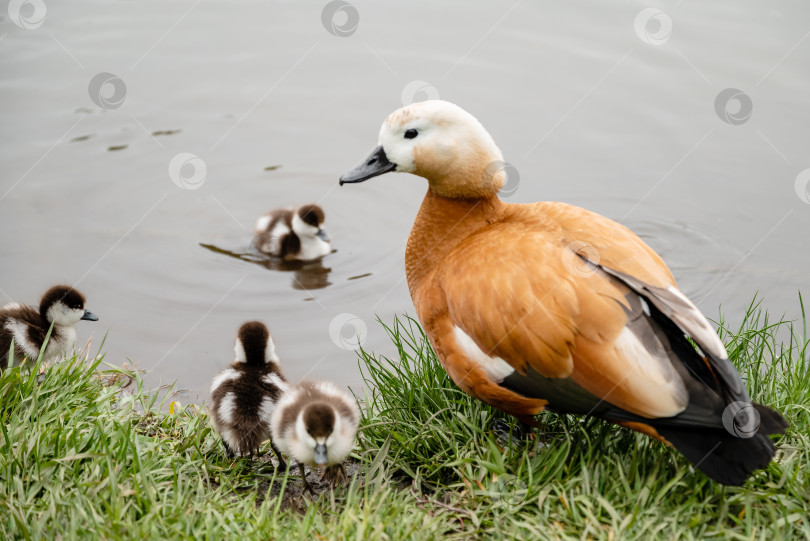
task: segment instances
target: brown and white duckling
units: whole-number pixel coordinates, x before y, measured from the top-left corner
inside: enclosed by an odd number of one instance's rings
[[[305,261],[317,259],[326,255],[331,252],[331,244],[328,236],[322,227],[325,219],[324,211],[317,204],[308,204],[295,209],[278,209],[268,212],[257,220],[255,227],[255,246],[260,252],[290,260],[298,260]]]
[[[58,285],[49,289],[42,297],[39,308],[15,303],[9,303],[0,309],[0,369],[21,363],[24,356],[33,361],[38,358],[47,334],[53,323],[53,329],[43,356],[43,361],[61,360],[74,350],[76,342],[75,324],[82,320],[97,321],[98,317],[85,309],[85,299],[81,293],[67,285]],[[14,343],[13,363],[9,362],[9,354],[12,339]]]
[[[347,477],[342,465],[353,446],[360,418],[359,409],[353,397],[330,382],[305,382],[289,389],[278,403],[271,417],[271,429],[274,441],[284,453],[295,458],[297,462],[305,490],[314,493],[306,478],[304,465],[315,466],[326,466],[323,478],[333,486]]]
[[[227,456],[254,454],[263,441],[271,437],[270,418],[280,398],[289,386],[280,370],[279,358],[276,354],[274,344],[267,327],[257,320],[242,324],[238,332],[235,344],[236,359],[230,366],[216,376],[212,382],[210,391],[213,404],[211,416],[224,444]],[[280,469],[286,469],[286,463],[271,440],[271,446],[277,457]]]

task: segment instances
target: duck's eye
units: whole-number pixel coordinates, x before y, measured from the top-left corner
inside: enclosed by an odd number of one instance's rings
[[[407,129],[404,134],[404,138],[408,139],[412,139],[418,136],[418,132],[416,129]]]

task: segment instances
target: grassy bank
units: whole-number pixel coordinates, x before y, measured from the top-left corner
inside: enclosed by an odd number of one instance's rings
[[[298,477],[275,471],[267,453],[256,460],[227,460],[204,412],[193,406],[166,414],[158,394],[145,392],[136,373],[106,367],[100,360],[63,362],[47,372],[40,382],[36,373],[12,369],[0,375],[0,537],[19,538],[283,538],[421,539],[486,537],[539,539],[571,537],[578,538],[722,537],[768,539],[810,536],[810,355],[805,324],[772,323],[752,305],[741,328],[732,331],[721,325],[721,335],[755,399],[778,408],[792,424],[787,435],[777,442],[781,453],[769,469],[755,474],[743,488],[723,487],[706,479],[675,452],[647,438],[599,421],[544,413],[545,430],[531,437],[511,438],[518,427],[513,422],[460,392],[441,369],[416,323],[404,318],[387,327],[399,355],[392,360],[360,352],[360,365],[366,380],[365,415],[355,454],[358,469],[350,485],[308,503],[297,496]]]

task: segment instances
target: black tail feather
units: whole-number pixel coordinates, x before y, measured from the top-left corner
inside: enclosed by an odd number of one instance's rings
[[[759,423],[759,433],[768,435],[771,434],[782,434],[785,432],[789,425],[785,419],[776,411],[766,406],[754,402],[753,405],[759,413],[760,420]]]
[[[714,480],[726,485],[741,485],[754,470],[766,468],[775,453],[775,447],[763,430],[748,438],[735,436],[723,430],[696,430],[695,428],[683,427],[662,426],[656,427],[660,435],[667,439],[670,443],[701,471]]]

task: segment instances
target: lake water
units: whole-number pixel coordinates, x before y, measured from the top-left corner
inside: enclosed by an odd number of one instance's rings
[[[34,303],[53,282],[76,283],[101,321],[78,325],[79,340],[105,341],[106,360],[142,368],[151,387],[176,381],[192,401],[204,401],[211,377],[232,360],[233,337],[241,321],[257,318],[268,323],[289,378],[321,377],[357,387],[360,380],[352,336],[366,328],[365,348],[390,355],[393,349],[376,319],[413,311],[404,276],[404,246],[427,183],[413,176],[389,174],[361,185],[338,187],[337,178],[367,155],[385,116],[403,103],[435,96],[456,102],[482,120],[520,176],[510,201],[562,200],[598,211],[634,229],[669,263],[683,290],[712,318],[721,306],[732,323],[757,292],[772,313],[798,316],[798,290],[810,294],[810,105],[810,5],[798,2],[517,3],[351,2],[90,1],[12,1],[0,17],[0,289],[0,299]],[[269,268],[201,247],[202,243],[239,254],[248,248],[254,219],[271,208],[319,201],[336,251],[318,264],[292,269]]]

